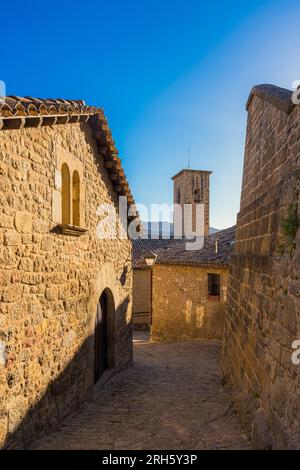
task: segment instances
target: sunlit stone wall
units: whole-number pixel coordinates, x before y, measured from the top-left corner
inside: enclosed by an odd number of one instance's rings
[[[114,190],[88,123],[58,125],[15,130],[0,130],[0,356],[0,444],[8,443],[12,447],[22,447],[47,429],[54,427],[78,407],[91,392],[93,386],[94,346],[93,336],[97,303],[103,288],[109,288],[113,294],[116,310],[114,339],[115,343],[115,369],[121,369],[131,362],[132,356],[131,331],[131,244],[127,239],[99,240],[96,235],[96,228],[100,218],[95,214],[100,203],[117,203],[117,195]],[[77,169],[81,178],[80,225],[89,231],[78,237],[56,233],[55,227],[60,220],[61,207],[60,192],[61,178],[60,171],[62,162],[67,162],[71,171]]]
[[[299,218],[300,160],[300,108],[291,106],[291,92],[270,86],[259,86],[252,91],[248,104],[248,120],[241,201],[237,222],[235,249],[229,279],[228,300],[222,358],[224,375],[233,387],[241,418],[252,439],[253,445],[260,448],[300,448],[299,408],[300,366],[292,363],[292,344],[296,338],[300,339],[300,232],[297,221],[297,212]]]

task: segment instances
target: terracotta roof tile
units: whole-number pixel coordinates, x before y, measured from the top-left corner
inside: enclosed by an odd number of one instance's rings
[[[8,96],[1,99],[0,108],[0,116],[10,116],[12,117],[20,115],[24,116],[37,115],[46,115],[56,113],[60,114],[64,112],[71,113],[69,114],[86,113],[91,114],[97,110],[97,108],[88,106],[85,105],[84,101],[80,100],[49,99],[27,97],[12,96]]]

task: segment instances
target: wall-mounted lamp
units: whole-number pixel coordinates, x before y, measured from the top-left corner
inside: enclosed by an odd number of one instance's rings
[[[150,268],[154,266],[155,263],[157,258],[157,254],[155,254],[151,252],[150,252],[145,255],[144,254],[144,259],[146,263]]]
[[[152,304],[152,300],[153,296],[152,291],[153,279],[152,281],[153,273],[153,266],[154,266],[157,259],[157,254],[155,254],[151,252],[148,253],[144,255],[144,260],[147,265],[150,269],[150,310],[149,314],[150,318],[150,338],[152,335],[152,321],[153,315]]]

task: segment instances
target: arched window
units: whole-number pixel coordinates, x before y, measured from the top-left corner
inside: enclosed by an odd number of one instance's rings
[[[70,172],[67,164],[63,163],[61,171],[62,179],[62,189],[61,193],[62,199],[61,197],[62,205],[62,224],[70,224],[70,208],[71,210],[70,203]]]
[[[73,219],[73,225],[80,227],[80,180],[78,172],[76,170],[73,172],[72,183],[72,189]]]

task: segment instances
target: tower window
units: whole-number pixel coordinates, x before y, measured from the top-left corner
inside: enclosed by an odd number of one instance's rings
[[[212,300],[220,300],[220,274],[208,273],[208,298]]]
[[[180,188],[178,188],[176,194],[176,203],[179,204],[180,204],[181,199]]]

